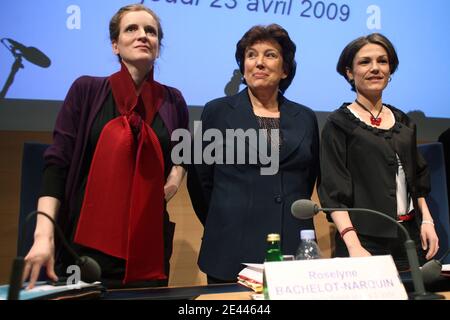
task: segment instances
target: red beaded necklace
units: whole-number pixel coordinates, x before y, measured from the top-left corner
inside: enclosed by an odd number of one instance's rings
[[[372,125],[379,126],[380,126],[382,119],[380,116],[381,112],[383,108],[383,105],[381,105],[381,107],[376,117],[373,114],[369,109],[364,106],[361,102],[356,99],[355,102],[362,108],[366,111],[370,113],[371,117],[370,120]]]

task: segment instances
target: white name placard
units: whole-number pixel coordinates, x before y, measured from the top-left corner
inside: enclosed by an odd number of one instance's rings
[[[302,299],[311,300],[380,300],[406,300],[408,297],[391,256],[386,254],[385,256],[377,256],[354,258],[342,258],[307,260],[275,262],[268,262],[264,263],[269,294],[271,300],[298,300]]]

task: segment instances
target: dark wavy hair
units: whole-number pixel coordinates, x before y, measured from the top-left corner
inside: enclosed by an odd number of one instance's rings
[[[240,70],[241,74],[244,74],[244,68],[245,52],[247,48],[260,41],[273,41],[279,44],[281,48],[281,52],[283,59],[283,68],[287,76],[286,78],[281,80],[279,85],[279,89],[283,94],[291,83],[295,75],[297,65],[295,59],[296,46],[289,36],[288,32],[278,24],[269,24],[271,25],[264,26],[260,25],[254,26],[248,30],[238,42],[236,46],[235,58]],[[246,84],[245,78],[242,83]]]
[[[338,73],[344,77],[351,86],[352,90],[356,91],[354,80],[350,80],[347,75],[347,70],[353,70],[353,62],[356,55],[361,48],[367,44],[376,44],[381,46],[387,51],[389,63],[390,71],[391,76],[396,71],[399,64],[398,56],[395,49],[393,45],[388,38],[383,35],[379,33],[373,33],[366,36],[360,37],[350,42],[342,51],[338,61],[336,69]]]

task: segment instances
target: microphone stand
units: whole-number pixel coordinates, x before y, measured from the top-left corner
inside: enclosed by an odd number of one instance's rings
[[[406,239],[404,245],[406,250],[408,261],[410,266],[410,270],[415,291],[412,294],[412,298],[415,300],[426,300],[443,299],[445,298],[441,295],[429,292],[426,292],[421,271],[420,271],[418,258],[414,241],[410,237],[408,232],[404,226],[393,218],[387,215],[377,211],[368,209],[358,208],[347,209],[339,208],[321,208],[320,210],[332,211],[336,211],[345,210],[366,212],[375,214],[393,222],[401,229]]]
[[[41,67],[46,68],[50,66],[51,62],[49,58],[43,53],[36,48],[32,47],[27,47],[11,39],[7,38],[0,39],[0,41],[11,53],[14,56],[15,60],[13,64],[9,75],[0,93],[0,101],[6,96],[8,90],[13,83],[15,76],[19,70],[19,69],[24,68],[22,61],[23,58],[31,63]],[[6,41],[10,43],[9,47],[6,43]]]
[[[12,84],[14,80],[16,74],[19,70],[20,68],[24,68],[23,64],[22,63],[22,55],[12,51],[12,50],[8,48],[11,51],[15,58],[15,60],[11,68],[10,74],[9,75],[0,94],[0,99],[4,99],[9,88]]]
[[[24,266],[24,258],[19,256],[20,257],[16,257],[13,261],[8,291],[7,300],[19,300],[20,291],[22,288],[22,278]]]

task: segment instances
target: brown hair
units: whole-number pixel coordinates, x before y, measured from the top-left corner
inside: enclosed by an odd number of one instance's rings
[[[286,78],[281,80],[279,86],[279,90],[284,93],[291,83],[295,75],[297,65],[295,59],[296,45],[290,38],[288,32],[283,28],[277,24],[272,24],[265,26],[257,25],[248,30],[238,42],[236,46],[235,58],[242,74],[244,74],[244,69],[245,53],[246,49],[257,42],[264,41],[273,41],[279,44],[281,48],[281,52],[283,59],[283,68],[287,76]],[[245,79],[243,79],[243,83],[246,84]]]
[[[150,14],[154,18],[157,23],[158,39],[159,46],[161,46],[161,42],[163,38],[163,33],[159,17],[152,10],[145,6],[141,4],[131,4],[133,5],[128,5],[121,8],[117,11],[115,15],[111,18],[109,26],[110,40],[112,41],[110,42],[117,41],[120,33],[120,23],[122,18],[126,13],[131,12],[140,11],[144,11]]]
[[[380,45],[387,51],[389,63],[390,70],[390,74],[394,74],[397,69],[399,62],[397,54],[395,49],[393,45],[388,38],[383,35],[379,33],[372,33],[372,34],[365,36],[360,37],[350,42],[342,51],[338,61],[336,69],[338,73],[344,77],[350,84],[353,91],[356,91],[354,81],[349,79],[347,75],[347,70],[353,70],[353,62],[356,55],[359,50],[368,43]]]

